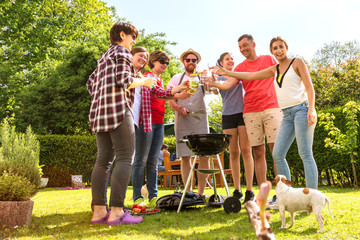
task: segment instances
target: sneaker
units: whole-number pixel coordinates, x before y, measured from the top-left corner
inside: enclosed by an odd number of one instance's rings
[[[109,226],[116,225],[131,224],[135,224],[139,223],[143,221],[143,218],[140,216],[131,216],[125,209],[124,213],[125,214],[121,217],[112,221],[107,222],[107,223]]]
[[[274,195],[272,199],[268,201],[269,205],[275,205],[276,201],[276,195]]]
[[[145,203],[143,198],[141,197],[139,198],[134,201],[134,206],[136,204],[142,206],[146,206],[146,203]]]
[[[240,191],[238,190],[234,190],[233,195],[233,197],[235,197],[239,199],[241,202],[244,198],[243,194],[241,190]]]
[[[157,206],[157,197],[152,198],[149,202],[148,207],[150,209],[155,209]]]
[[[250,191],[246,190],[245,195],[245,199],[243,203],[244,204],[249,201],[254,201],[255,199],[255,195],[253,191]]]

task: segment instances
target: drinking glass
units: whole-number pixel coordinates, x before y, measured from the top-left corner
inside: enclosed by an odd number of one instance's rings
[[[146,78],[157,79],[158,76],[155,74],[150,72],[150,74],[149,72],[146,76]],[[152,89],[155,87],[153,86],[150,88]]]
[[[199,79],[197,74],[192,74],[190,75],[191,79],[190,82],[190,86],[191,90],[189,90],[189,92],[194,93],[195,93],[199,85]]]

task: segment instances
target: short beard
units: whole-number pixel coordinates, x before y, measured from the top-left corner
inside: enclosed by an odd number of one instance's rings
[[[185,69],[187,73],[191,74],[195,72],[194,71],[196,67],[194,65],[190,64],[185,68]],[[192,68],[192,70],[189,69]]]

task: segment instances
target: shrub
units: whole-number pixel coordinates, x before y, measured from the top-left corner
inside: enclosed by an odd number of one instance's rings
[[[30,199],[37,191],[37,189],[34,184],[33,184],[25,177],[21,176],[13,171],[14,170],[9,169],[8,171],[4,171],[2,175],[0,177],[0,200],[3,201],[25,201]]]
[[[49,178],[49,183],[48,181],[47,187],[64,187],[71,186],[71,175],[73,175],[72,171],[67,167],[54,165],[55,164],[51,164],[49,165],[45,165],[42,170],[46,173]]]
[[[76,136],[54,135],[39,135],[38,138],[41,144],[40,157],[40,163],[45,166],[44,169],[44,174],[49,176],[49,186],[65,187],[69,186],[68,181],[72,181],[70,175],[83,175],[83,182],[90,182],[92,170],[95,163],[97,151],[96,140],[95,136]],[[54,175],[56,176],[56,180],[51,180]],[[49,164],[50,168],[46,168]]]
[[[30,126],[27,128],[26,133],[17,133],[14,126],[10,126],[10,124],[6,118],[2,123],[0,140],[1,144],[0,151],[0,173],[7,171],[11,169],[16,173],[21,176],[26,178],[33,184],[37,187],[39,187],[41,179],[41,167],[39,166],[40,150],[40,145],[36,138],[35,134],[33,134]]]

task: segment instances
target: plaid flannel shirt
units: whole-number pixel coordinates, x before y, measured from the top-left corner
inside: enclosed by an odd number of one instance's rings
[[[144,128],[144,132],[148,132],[152,131],[151,122],[152,124],[151,111],[151,94],[158,98],[170,98],[174,96],[171,93],[171,88],[169,89],[163,89],[163,82],[161,78],[158,78],[158,82],[160,81],[160,87],[158,83],[155,88],[150,89],[141,85],[141,97],[140,124],[142,124]],[[146,72],[145,76],[148,74]]]
[[[131,54],[129,50],[117,44],[111,44],[109,48],[101,57],[98,61],[97,67],[90,76],[87,82],[87,89],[91,96],[91,103],[89,115],[89,120],[93,133],[102,132],[107,132],[116,128],[120,125],[125,115],[125,112],[127,107],[132,110],[134,98],[134,89],[128,89],[136,75],[131,59]]]

